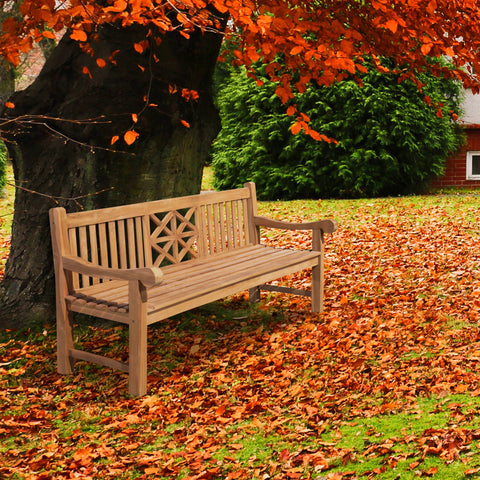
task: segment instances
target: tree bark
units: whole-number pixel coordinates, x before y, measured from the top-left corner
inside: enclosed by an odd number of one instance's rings
[[[93,46],[95,55],[87,54],[66,34],[52,53],[35,82],[25,90],[17,93],[11,99],[16,109],[2,113],[17,118],[24,114],[32,117],[3,126],[2,136],[6,138],[17,185],[12,235],[12,247],[0,288],[0,327],[28,325],[35,317],[51,323],[54,319],[54,288],[48,211],[50,207],[63,206],[69,211],[102,207],[198,193],[201,185],[202,170],[211,144],[220,127],[218,114],[213,104],[211,92],[213,72],[221,42],[221,34],[196,32],[188,40],[175,33],[166,35],[158,46],[150,39],[151,48],[140,54],[134,50],[133,44],[147,38],[144,28],[121,29],[109,26],[103,28]],[[123,133],[132,128],[141,134],[131,147],[122,141]],[[195,90],[200,94],[198,101],[187,102],[179,93],[184,88]],[[104,58],[107,63],[104,68],[97,67],[96,58]],[[116,134],[121,139],[113,145],[109,144]],[[138,114],[138,123],[133,122],[132,114]],[[190,124],[190,129],[181,123],[182,119]],[[113,55],[114,63],[107,60]]]

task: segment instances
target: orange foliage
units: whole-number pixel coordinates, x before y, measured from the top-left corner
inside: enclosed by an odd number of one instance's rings
[[[56,2],[52,0],[23,0],[20,6],[21,19],[8,18],[3,22],[0,40],[0,55],[13,64],[19,64],[22,54],[30,49],[34,42],[68,27],[71,37],[94,55],[90,44],[103,24],[114,24],[124,27],[139,25],[146,27],[147,38],[130,46],[140,54],[144,53],[152,39],[159,41],[166,32],[177,31],[186,37],[197,28],[206,31],[218,31],[235,40],[234,61],[251,69],[253,62],[260,61],[269,66],[266,71],[271,80],[278,83],[277,94],[285,104],[292,99],[292,87],[301,92],[312,79],[325,86],[341,80],[347,75],[365,71],[363,57],[389,56],[399,65],[405,66],[405,76],[426,66],[425,54],[434,57],[448,56],[456,67],[453,71],[436,65],[437,73],[461,79],[465,85],[479,91],[480,81],[476,72],[480,72],[480,61],[476,52],[480,49],[480,10],[477,2],[470,0],[375,0],[326,0],[318,3],[307,0],[173,0],[166,2],[159,0],[71,0],[67,2]],[[280,52],[286,58],[283,66],[274,61]],[[1,8],[8,10],[10,2],[0,1]],[[302,126],[295,123],[292,130],[299,130]],[[108,61],[114,62],[115,51]],[[230,20],[224,29],[226,16]],[[97,66],[105,66],[101,59]]]

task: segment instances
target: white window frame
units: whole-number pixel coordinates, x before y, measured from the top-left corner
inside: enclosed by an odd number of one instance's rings
[[[473,157],[476,156],[480,156],[480,151],[469,151],[467,152],[466,165],[466,179],[469,180],[480,180],[480,174],[475,174],[475,176],[472,172],[473,162]]]

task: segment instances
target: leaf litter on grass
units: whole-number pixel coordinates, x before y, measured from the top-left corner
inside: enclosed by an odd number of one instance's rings
[[[61,377],[55,373],[55,341],[53,327],[42,327],[27,338],[12,331],[2,335],[0,342],[0,478],[103,478],[266,479],[443,478],[475,478],[479,474],[480,414],[479,322],[480,300],[477,199],[466,195],[342,202],[290,202],[261,205],[263,212],[295,221],[324,215],[335,217],[341,226],[335,234],[326,236],[326,274],[325,313],[311,314],[308,299],[267,294],[259,307],[248,307],[243,294],[166,321],[149,330],[149,396],[137,399],[126,397],[127,375],[79,362],[73,376]],[[76,339],[94,350],[107,349],[115,358],[127,359],[124,328],[80,327]],[[264,242],[310,249],[308,232],[264,232]],[[301,273],[279,281],[309,288],[309,274]]]

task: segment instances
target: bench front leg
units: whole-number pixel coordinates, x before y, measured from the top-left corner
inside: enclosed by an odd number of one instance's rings
[[[312,250],[320,252],[318,264],[312,268],[312,284],[311,288],[312,298],[312,302],[311,306],[312,312],[321,313],[323,310],[324,286],[324,240],[323,231],[319,229],[314,229],[312,232]]]
[[[129,314],[130,318],[129,329],[129,393],[133,396],[144,396],[147,392],[147,294],[146,289],[140,281],[133,280],[129,282]]]
[[[75,359],[70,354],[70,353],[74,346],[73,339],[73,313],[68,309],[64,298],[59,298],[57,301],[57,317],[56,321],[57,333],[57,369],[58,373],[66,375],[73,373]]]

